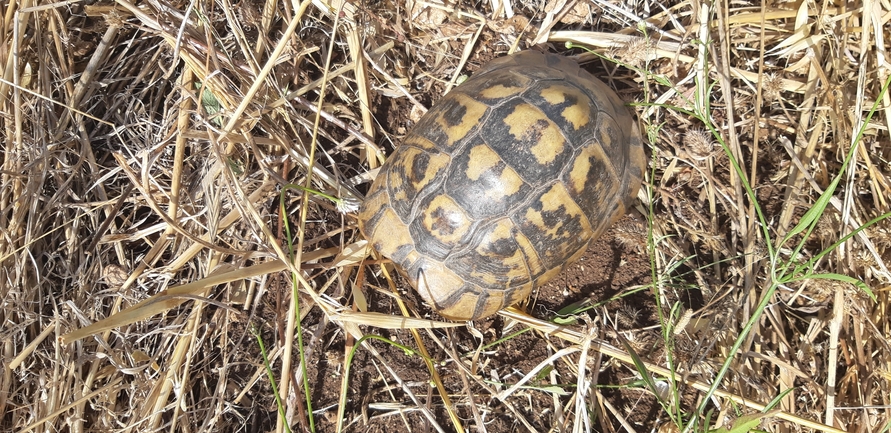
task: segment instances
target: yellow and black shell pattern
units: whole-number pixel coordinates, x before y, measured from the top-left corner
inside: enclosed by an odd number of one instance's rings
[[[584,254],[590,241],[596,238],[630,206],[641,184],[646,161],[639,127],[614,91],[564,56],[528,51],[490,61],[466,81],[447,94],[422,117],[382,167],[359,211],[359,228],[377,251],[397,264],[421,297],[444,317],[457,320],[473,320],[486,317],[525,298]]]

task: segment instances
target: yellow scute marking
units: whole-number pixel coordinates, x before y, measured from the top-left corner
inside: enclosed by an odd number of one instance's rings
[[[362,206],[358,215],[358,223],[360,230],[366,238],[371,240],[374,228],[366,225],[383,207],[388,204],[388,200],[385,194],[375,194],[380,188],[380,184],[374,183],[365,201]]]
[[[489,296],[483,310],[482,315],[486,315],[493,314],[501,309],[505,306],[504,292],[494,291],[488,292]]]
[[[560,85],[551,85],[541,90],[540,94],[545,101],[552,105],[557,105],[566,102],[566,94],[572,92],[572,89],[566,86]]]
[[[511,236],[511,229],[513,225],[509,219],[502,219],[497,223],[492,231],[488,237],[488,241],[492,242],[504,239],[509,239]]]
[[[491,273],[474,273],[474,277],[478,278],[488,288],[502,288],[497,286],[503,285],[503,283],[499,283],[497,277]]]
[[[588,180],[589,173],[592,168],[591,160],[601,161],[605,161],[609,176],[615,178],[616,176],[611,160],[604,152],[600,144],[596,142],[588,146],[584,147],[575,160],[572,169],[569,174],[569,179],[573,190],[576,194],[580,194],[584,189]],[[604,186],[600,185],[598,187],[602,188]]]
[[[514,239],[517,243],[520,249],[524,254],[527,266],[531,275],[535,275],[543,272],[544,266],[539,255],[531,241],[524,235],[519,232],[515,234]]]
[[[503,170],[500,176],[500,181],[502,186],[501,190],[503,194],[509,196],[518,192],[523,185],[523,181],[516,171],[509,166],[506,166]]]
[[[403,142],[403,146],[411,146],[430,151],[436,151],[437,147],[434,143],[427,139],[416,134],[412,133],[405,137]]]
[[[533,288],[533,284],[531,281],[518,287],[515,287],[511,297],[507,300],[507,305],[511,305],[527,298],[530,296]]]
[[[388,180],[391,187],[396,190],[402,189],[403,183],[403,178],[404,174],[402,171],[403,168],[399,165],[394,165],[392,169],[397,171],[388,175]]]
[[[589,158],[593,146],[589,146],[576,158],[572,169],[569,174],[569,178],[572,185],[573,190],[576,194],[580,194],[584,189],[588,178],[588,174],[591,169],[591,164]]]
[[[429,157],[426,169],[421,179],[413,179],[414,183],[413,187],[417,190],[420,190],[432,181],[441,171],[447,167],[450,162],[450,158],[447,154],[439,153]]]
[[[521,248],[517,248],[513,255],[509,257],[501,257],[499,258],[509,270],[506,276],[511,278],[524,277],[529,278],[524,262],[526,261]],[[491,244],[503,239],[512,239],[511,230],[513,224],[510,220],[506,218],[498,222],[495,228],[489,236],[484,242]]]
[[[441,316],[452,320],[463,321],[472,320],[478,299],[477,295],[470,293],[464,293],[453,303],[444,307],[438,311]]]
[[[545,225],[542,214],[534,209],[532,208],[528,208],[525,215],[525,220],[535,226],[544,230],[546,226]]]
[[[488,108],[485,104],[475,100],[468,96],[460,93],[455,93],[447,96],[465,108],[465,112],[461,119],[454,119],[447,121],[442,114],[437,118],[437,122],[448,137],[448,145],[451,146],[457,141],[465,137],[475,127],[479,125],[481,119],[485,114]]]
[[[493,86],[486,89],[481,92],[481,96],[488,99],[496,99],[509,97],[518,94],[524,90],[524,87],[506,86],[499,84],[494,86]]]
[[[492,150],[488,146],[481,144],[470,149],[469,161],[470,163],[466,171],[466,176],[473,181],[477,181],[483,173],[495,167],[502,159]]]
[[[605,115],[601,117],[599,128],[601,132],[597,135],[599,139],[605,148],[614,148],[613,138],[615,133],[616,135],[620,129],[612,118]]]
[[[547,225],[544,221],[542,213],[530,208],[527,211],[525,216],[526,220],[536,227],[547,236],[551,240],[559,238],[559,235],[564,225],[561,221],[555,225]],[[553,248],[560,250],[563,245],[557,244]],[[545,202],[545,197],[543,196],[541,201]],[[548,210],[546,203],[545,210]]]
[[[583,104],[578,104],[567,107],[561,112],[561,116],[568,122],[572,124],[573,128],[577,130],[588,124],[591,119],[590,111],[588,105],[581,103]]]
[[[546,283],[551,280],[555,277],[560,274],[563,268],[559,266],[554,268],[550,269],[539,277],[536,281],[537,285],[540,286]]]
[[[562,110],[561,115],[565,120],[571,124],[576,131],[591,121],[590,104],[589,105],[590,98],[576,88],[562,85],[553,85],[543,89],[540,93],[543,99],[552,105],[564,104],[568,101],[567,95],[571,94],[575,96],[576,104],[566,107]]]
[[[541,140],[530,149],[537,161],[541,164],[546,164],[550,163],[563,151],[565,144],[565,140],[562,134],[559,130],[556,125],[549,121],[547,128],[543,128]]]
[[[392,197],[394,201],[402,201],[407,199],[407,195],[406,191],[404,187],[404,177],[405,173],[393,173],[388,175],[389,185],[391,191],[394,191],[393,197]],[[395,169],[399,166],[394,166]]]
[[[557,211],[561,206],[565,206],[566,213],[570,216],[574,216],[581,213],[581,209],[576,206],[574,201],[566,189],[559,183],[555,183],[547,193],[543,194],[540,200],[544,211]]]
[[[467,232],[470,226],[469,219],[460,206],[452,199],[445,195],[439,195],[433,199],[423,213],[423,224],[426,230],[433,236],[442,242],[447,245],[452,245],[458,242]]]
[[[535,224],[538,228],[543,231],[546,236],[551,239],[555,239],[562,238],[562,236],[559,236],[564,224],[561,222],[551,226],[545,225],[541,218],[541,214],[535,213],[537,220]],[[555,248],[562,251],[562,245],[556,245]]]
[[[458,290],[464,283],[463,279],[461,278],[450,269],[440,262],[431,260],[425,260],[418,275],[409,276],[413,285],[426,301],[433,303],[440,303],[450,295],[454,290]]]
[[[580,236],[591,231],[591,228],[588,219],[583,215],[583,211],[574,201],[569,193],[561,183],[555,183],[550,190],[541,197],[542,211],[556,211],[563,207],[563,211],[568,218],[573,218],[578,217],[582,225],[584,233],[574,234]],[[557,226],[549,228],[547,232],[549,236],[556,236],[560,231],[563,225],[562,223]],[[545,226],[542,221],[541,226]]]
[[[457,301],[439,311],[442,316],[454,320],[471,320],[480,300],[476,294],[469,292],[461,295]],[[489,296],[478,317],[484,317],[494,314],[505,306],[504,292],[489,292]]]
[[[406,267],[410,266],[417,261],[422,257],[420,253],[416,250],[411,250],[406,256],[400,264],[401,265]]]
[[[492,260],[496,260],[503,265],[507,270],[504,276],[512,279],[524,277],[528,280],[529,277],[524,264],[525,259],[521,248],[516,249],[510,257],[492,254],[493,253],[487,249],[492,245],[501,240],[510,239],[513,237],[511,231],[513,224],[510,219],[505,218],[497,222],[494,228],[481,242],[476,251],[482,257],[491,257]]]
[[[408,200],[408,196],[406,191],[403,189],[398,189],[393,195],[393,200],[394,202],[398,202]]]
[[[530,148],[530,152],[535,156],[537,162],[542,165],[552,163],[565,147],[565,139],[558,127],[539,109],[529,104],[518,104],[512,113],[506,116],[504,120],[505,124],[509,125],[511,134],[521,140],[528,140],[534,137],[538,137],[538,141]]]
[[[400,219],[392,208],[387,208],[382,211],[382,216],[378,223],[374,228],[369,240],[382,255],[389,257],[397,252],[399,247],[406,245],[414,245],[408,228]]]
[[[486,145],[481,144],[470,149],[469,153],[469,165],[464,173],[471,181],[477,181],[488,171],[495,170],[502,161],[499,155]],[[498,184],[491,188],[486,192],[486,196],[493,200],[502,200],[506,196],[512,195],[519,191],[523,184],[522,178],[509,166],[503,163],[503,167],[498,177]]]
[[[605,161],[606,173],[601,174],[617,180],[616,182],[609,182],[608,185],[613,189],[618,190],[619,177],[615,170],[610,159],[605,153],[599,143],[595,143],[585,147],[577,157],[569,174],[569,178],[573,191],[577,194],[581,194],[585,187],[588,180],[589,173],[592,168],[591,160],[601,161]],[[596,187],[602,189],[607,187],[602,183]],[[617,191],[605,195],[607,195],[619,192]]]
[[[632,167],[638,171],[635,172],[642,176],[646,167],[647,159],[642,147],[638,145],[631,148],[629,155],[629,167]],[[632,127],[637,128],[637,124]],[[638,183],[642,179],[637,179]]]

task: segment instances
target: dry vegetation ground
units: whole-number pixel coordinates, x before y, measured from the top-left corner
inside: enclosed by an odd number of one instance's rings
[[[887,93],[891,6],[887,1],[579,1],[450,3],[386,1],[369,3],[244,1],[22,1],[0,4],[2,164],[0,191],[0,431],[272,431],[286,423],[295,431],[706,431],[724,426],[735,430],[888,432],[891,419],[890,223],[885,219],[847,236],[891,209],[891,100]],[[349,206],[360,200],[372,172],[428,106],[483,62],[518,47],[566,52],[566,40],[591,48],[622,65],[570,49],[634,105],[649,136],[651,168],[638,208],[591,248],[586,258],[519,308],[474,324],[445,327],[383,262],[368,256]],[[291,181],[332,197],[296,188],[279,195]],[[280,260],[291,254],[299,265],[290,268]],[[833,272],[837,280],[806,277]],[[385,337],[401,347],[363,335]]]

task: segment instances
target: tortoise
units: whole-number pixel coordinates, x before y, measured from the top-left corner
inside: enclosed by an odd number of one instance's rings
[[[630,207],[642,181],[646,161],[639,126],[614,91],[567,57],[530,50],[492,60],[442,98],[419,120],[382,167],[359,210],[358,223],[362,233],[379,253],[396,263],[418,294],[443,317],[455,320],[482,319],[524,299],[583,255],[589,243],[600,235]]]

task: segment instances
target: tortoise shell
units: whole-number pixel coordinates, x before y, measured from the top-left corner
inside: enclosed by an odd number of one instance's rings
[[[473,320],[486,317],[525,298],[584,254],[589,243],[624,213],[639,190],[646,162],[639,127],[614,91],[564,56],[527,51],[491,61],[445,96],[424,115],[382,167],[358,213],[359,228],[376,250],[396,263],[422,298],[444,317],[457,320]]]

